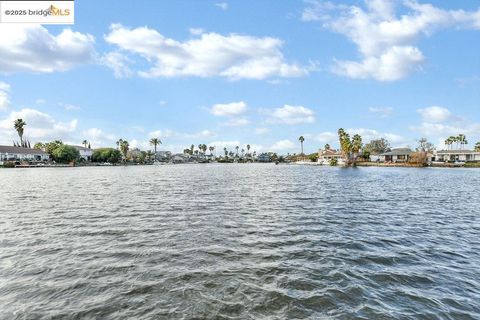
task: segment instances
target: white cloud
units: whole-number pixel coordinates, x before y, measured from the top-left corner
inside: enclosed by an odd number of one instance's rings
[[[299,148],[299,144],[298,146],[291,141],[287,139],[283,140],[281,140],[274,143],[270,148],[271,150],[276,151],[287,151],[291,150],[295,148]]]
[[[417,112],[421,115],[423,120],[426,122],[432,122],[434,123],[443,122],[449,119],[452,115],[450,111],[446,108],[437,106],[433,106],[426,108],[422,109],[418,109]]]
[[[77,106],[70,104],[65,104],[64,106],[65,110],[70,111],[76,111],[81,110],[81,108]]]
[[[237,140],[224,141],[222,140],[218,140],[216,141],[212,141],[207,145],[211,146],[215,146],[217,151],[217,154],[219,154],[219,152],[223,152],[223,148],[232,149],[236,147],[241,145],[239,141]]]
[[[346,130],[350,135],[358,134],[362,136],[363,143],[367,143],[371,141],[371,140],[383,138],[387,139],[394,147],[399,147],[407,145],[408,139],[400,135],[392,133],[382,132],[373,129],[363,128],[351,128]]]
[[[269,130],[269,129],[264,127],[260,127],[255,129],[255,134],[260,135],[264,134],[270,131]]]
[[[391,115],[393,111],[393,108],[391,107],[370,107],[369,110],[370,113],[376,114],[380,116],[381,118],[385,118]]]
[[[352,78],[362,79],[373,78],[380,81],[393,81],[403,78],[419,66],[424,60],[424,56],[417,48],[409,46],[395,46],[388,49],[378,56],[369,56],[360,62],[352,61],[335,61],[335,65],[332,67],[332,71],[337,74],[346,76]]]
[[[46,104],[47,102],[45,99],[39,98],[35,100],[35,104],[40,105]]]
[[[130,54],[137,54],[153,65],[150,69],[137,72],[140,76],[149,78],[162,77],[192,76],[201,77],[225,77],[232,80],[241,79],[263,79],[271,77],[294,77],[308,74],[308,68],[295,64],[286,63],[280,48],[284,42],[276,38],[267,37],[261,38],[246,35],[230,34],[226,36],[215,33],[203,33],[198,37],[182,42],[164,36],[157,31],[146,27],[131,29],[118,24],[113,24],[110,28],[110,32],[105,38],[108,43],[116,45],[121,50],[123,55]],[[124,75],[116,66],[122,66],[116,61],[125,59],[116,57],[111,67],[119,74]]]
[[[285,105],[282,107],[267,111],[269,115],[267,119],[267,123],[278,124],[290,124],[288,125],[307,123],[311,123],[315,122],[315,115],[314,111],[310,109],[303,106],[297,106]]]
[[[200,139],[210,138],[216,136],[216,133],[206,129],[198,132],[192,133],[188,133],[180,132],[168,129],[164,130],[158,130],[150,132],[149,131],[148,137],[151,138],[155,138],[153,137],[159,138],[163,141],[165,139],[187,139],[189,140],[202,138]]]
[[[201,28],[190,28],[189,30],[190,34],[195,35],[200,35],[206,32],[205,31],[205,30]]]
[[[167,101],[163,100],[159,102],[159,105],[163,106],[167,104]]]
[[[338,5],[330,2],[316,1],[310,0],[302,15],[302,21],[321,21],[324,28],[345,36],[356,45],[361,57],[361,61],[337,61],[331,70],[337,73],[352,78],[362,79],[371,78],[381,81],[393,81],[403,78],[420,67],[425,58],[423,54],[415,45],[421,36],[429,36],[440,29],[452,27],[471,29],[480,29],[480,10],[469,12],[462,10],[445,10],[429,4],[421,4],[413,0],[406,0],[401,2],[389,0],[368,0],[364,8],[353,5]],[[402,14],[397,17],[397,7],[400,2],[402,6]]]
[[[134,72],[130,69],[129,65],[133,61],[126,56],[118,52],[114,51],[105,54],[101,60],[104,65],[112,69],[116,78],[123,78],[131,76]]]
[[[459,125],[436,123],[422,122],[420,126],[411,126],[410,129],[414,131],[418,132],[425,136],[429,137],[440,138],[445,138],[452,135],[464,134],[471,137],[480,138],[480,123],[472,123],[468,124],[464,123],[460,123]]]
[[[42,112],[35,109],[26,108],[19,111],[13,111],[4,119],[0,121],[0,142],[10,144],[12,140],[18,140],[17,134],[13,127],[14,120],[22,118],[26,123],[24,136],[32,142],[43,141],[48,141],[56,139],[61,139],[68,140],[71,134],[76,130],[78,121],[76,119],[66,122],[58,121],[48,114]]]
[[[17,72],[46,72],[65,71],[70,69],[79,64],[83,64],[93,61],[95,53],[94,44],[94,37],[90,35],[72,31],[71,29],[64,29],[57,35],[52,35],[44,26],[33,24],[0,24],[0,50],[0,73],[7,74]]]
[[[224,2],[220,2],[222,3],[217,3],[214,5],[225,11],[228,10],[228,3]]]
[[[102,130],[98,128],[90,128],[82,132],[82,138],[88,140],[92,147],[94,148],[110,146],[114,146],[116,140],[114,135],[106,133]]]
[[[338,136],[336,133],[330,132],[322,132],[314,137],[315,140],[323,144],[327,144],[327,143],[332,145],[336,143],[338,144]]]
[[[247,106],[245,102],[241,101],[237,102],[234,102],[222,104],[216,104],[211,107],[211,113],[216,116],[237,116],[246,112],[247,108]]]
[[[10,104],[10,96],[9,98],[10,85],[4,82],[1,82],[0,80],[0,111],[8,108]]]

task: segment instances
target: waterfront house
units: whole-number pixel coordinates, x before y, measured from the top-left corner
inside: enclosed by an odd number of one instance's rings
[[[442,151],[437,151],[435,155],[435,161],[444,162],[457,162],[455,161],[464,162],[471,162],[480,161],[480,152],[478,152],[470,150],[440,150]]]
[[[169,151],[157,151],[155,155],[155,161],[162,162],[168,162],[170,161],[172,157],[172,153]]]
[[[187,163],[190,161],[190,157],[188,154],[184,154],[178,153],[180,154],[176,154],[171,157],[171,162],[175,164]]]
[[[411,149],[407,148],[395,148],[390,151],[379,155],[379,161],[386,162],[398,163],[401,162],[408,162],[410,158],[410,156],[414,153]]]
[[[270,162],[272,161],[271,156],[267,153],[262,153],[257,156],[257,161],[260,162]]]
[[[22,161],[35,162],[45,162],[49,160],[49,154],[39,149],[35,149],[19,147],[7,146],[0,146],[0,165],[3,165],[4,162],[9,161],[18,162]]]
[[[326,150],[319,150],[317,163],[324,165],[329,165],[331,160],[334,159],[338,161],[336,162],[341,162],[343,158],[343,156],[341,152],[336,150],[330,149]]]
[[[70,146],[78,150],[80,155],[80,158],[84,160],[85,161],[92,161],[93,149],[87,148],[83,146],[71,145]]]

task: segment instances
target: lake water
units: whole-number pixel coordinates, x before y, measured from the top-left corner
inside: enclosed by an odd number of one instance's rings
[[[480,170],[469,169],[360,168],[356,169],[262,164],[191,165],[20,169],[0,169],[0,319],[360,319],[480,319]]]

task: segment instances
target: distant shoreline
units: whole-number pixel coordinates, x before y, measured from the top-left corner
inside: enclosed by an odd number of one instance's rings
[[[191,165],[198,164],[202,165],[215,164],[215,165],[222,164],[268,164],[272,165],[276,162],[259,162],[237,163],[215,162],[201,163],[203,162],[192,162],[190,163],[162,163],[156,164],[152,163],[140,164],[136,163],[126,164],[123,163],[117,164],[90,163],[86,164],[85,163],[72,165],[70,164],[55,164],[33,165],[16,165],[13,167],[6,167],[0,166],[0,169],[16,169],[39,168],[68,168],[91,167],[119,167],[142,166],[166,166]],[[453,163],[437,164],[426,166],[417,164],[405,163],[388,163],[366,162],[360,162],[356,163],[356,167],[386,167],[409,168],[480,168],[480,163],[468,163],[464,165],[457,165]],[[284,163],[277,163],[279,165],[310,166],[336,167],[341,168],[344,167],[340,165],[334,166],[318,164],[314,162],[302,163],[289,162],[291,163],[282,162]]]

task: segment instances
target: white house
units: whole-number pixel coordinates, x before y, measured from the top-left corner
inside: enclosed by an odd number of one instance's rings
[[[330,165],[331,160],[333,159],[337,160],[337,163],[341,163],[343,160],[343,155],[338,151],[330,149],[326,150],[319,150],[318,154],[318,158],[317,162],[320,164],[325,165]]]
[[[73,147],[79,151],[80,157],[81,158],[86,161],[92,161],[93,149],[87,148],[83,146],[71,145],[69,146]]]
[[[437,151],[435,155],[435,159],[436,161],[445,162],[456,162],[454,161],[467,162],[480,161],[480,152],[469,150],[440,150],[442,151]]]
[[[6,146],[0,146],[0,163],[2,166],[4,162],[9,161],[17,161],[40,162],[45,162],[49,160],[49,154],[39,149],[24,148],[20,147]]]

